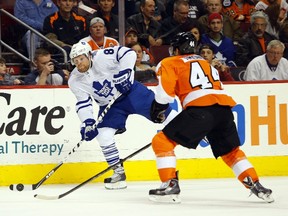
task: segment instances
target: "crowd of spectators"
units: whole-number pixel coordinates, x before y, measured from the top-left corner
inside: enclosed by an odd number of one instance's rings
[[[166,47],[177,33],[191,31],[198,42],[198,54],[215,66],[219,72],[229,76],[226,80],[233,80],[233,68],[242,67],[248,71],[259,67],[251,66],[253,62],[260,62],[259,58],[267,64],[271,73],[275,72],[280,61],[284,68],[288,66],[286,59],[288,58],[288,21],[287,17],[288,5],[285,0],[233,0],[229,1],[217,0],[125,0],[125,45],[135,50],[138,58],[135,67],[136,71],[154,71],[157,63],[149,50],[153,47]],[[94,50],[119,45],[119,25],[118,12],[119,2],[115,0],[17,0],[13,3],[14,15],[20,20],[41,33],[47,38],[64,49],[69,54],[72,45],[81,40],[87,41]],[[32,44],[30,42],[31,32],[27,31],[22,35],[20,45],[25,55],[33,57],[34,69],[21,80],[15,81],[10,77],[10,81],[0,83],[19,84],[38,84],[43,85],[47,84],[58,85],[66,84],[69,71],[55,71],[54,57],[57,61],[61,52],[34,35]],[[278,73],[286,73],[286,75],[272,76],[257,76],[260,81],[262,77],[267,80],[284,79],[288,72],[282,71]],[[1,56],[0,67],[2,71],[1,64],[6,64],[5,59]],[[277,55],[278,62],[270,60]],[[0,2],[0,6],[5,9],[5,4]],[[1,79],[4,80],[4,72],[1,72]],[[251,81],[248,75],[243,77]]]

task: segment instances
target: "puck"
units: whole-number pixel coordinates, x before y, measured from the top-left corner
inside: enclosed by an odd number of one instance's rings
[[[14,185],[12,183],[9,187],[9,189],[13,191],[14,187]]]
[[[17,184],[16,188],[18,191],[22,191],[24,189],[24,185],[22,184]]]

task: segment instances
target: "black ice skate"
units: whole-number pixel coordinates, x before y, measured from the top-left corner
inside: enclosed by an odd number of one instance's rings
[[[181,200],[178,196],[180,193],[180,188],[178,182],[178,172],[176,172],[176,177],[175,179],[171,179],[161,184],[160,188],[156,189],[153,189],[149,191],[149,200],[156,202],[175,203],[180,203],[181,201]]]
[[[252,178],[251,177],[247,177],[243,180],[243,184],[247,186],[251,191],[251,195],[252,193],[254,194],[259,198],[264,200],[265,202],[270,203],[274,202],[274,200],[272,196],[271,197],[272,191],[271,189],[268,189],[262,186],[259,181],[253,182]]]
[[[104,179],[105,188],[108,189],[123,189],[127,188],[126,179],[124,168],[120,165],[114,169],[114,173],[111,177]]]

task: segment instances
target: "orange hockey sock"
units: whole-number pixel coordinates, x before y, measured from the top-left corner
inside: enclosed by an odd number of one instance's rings
[[[250,176],[254,182],[259,180],[258,176],[254,168],[251,164],[247,159],[245,153],[238,147],[234,149],[234,150],[227,154],[222,156],[221,157],[226,164],[232,169],[235,175],[242,184],[244,178]]]
[[[176,145],[176,143],[170,140],[166,137],[162,131],[155,136],[154,137],[152,141],[152,147],[156,156],[157,165],[159,176],[162,182],[164,182],[176,177],[176,158],[174,153],[174,149]]]

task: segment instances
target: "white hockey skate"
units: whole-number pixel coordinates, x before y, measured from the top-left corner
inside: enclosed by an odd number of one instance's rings
[[[171,179],[166,182],[163,182],[160,187],[161,188],[155,189],[153,189],[149,191],[149,200],[154,201],[152,202],[171,203],[181,203],[181,199],[177,196],[180,194],[180,188],[178,182],[178,172],[176,172],[176,177],[175,179]]]
[[[251,194],[254,194],[259,198],[263,200],[268,203],[270,203],[274,202],[274,200],[272,196],[271,197],[272,191],[271,189],[268,189],[262,186],[259,181],[253,182],[252,178],[250,177],[246,177],[243,181],[244,184],[250,188],[251,192]]]
[[[119,165],[114,169],[114,173],[111,177],[104,179],[104,184],[106,189],[112,190],[123,189],[127,188],[126,177],[124,169],[121,165]]]

